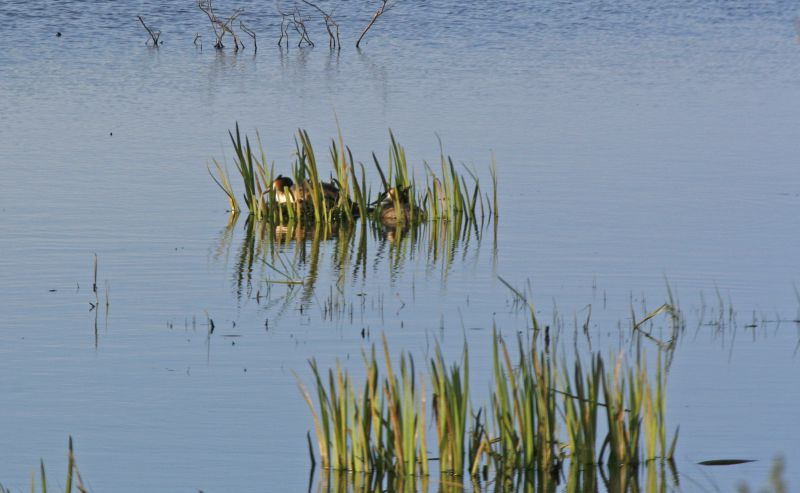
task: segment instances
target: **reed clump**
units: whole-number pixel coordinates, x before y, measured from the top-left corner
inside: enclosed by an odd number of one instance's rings
[[[544,475],[558,474],[565,460],[584,466],[634,467],[657,460],[672,462],[678,433],[667,443],[665,404],[665,380],[661,357],[657,359],[655,380],[650,377],[645,362],[626,368],[620,356],[612,370],[607,369],[602,356],[595,353],[586,368],[578,357],[571,365],[557,362],[548,351],[539,351],[535,336],[529,344],[518,336],[516,358],[512,358],[506,341],[494,330],[492,336],[493,378],[488,405],[477,406],[469,400],[469,351],[465,342],[462,361],[448,366],[438,345],[429,365],[430,400],[425,392],[425,375],[416,373],[413,358],[408,354],[399,355],[399,375],[395,371],[385,336],[383,340],[385,376],[381,376],[374,346],[364,357],[366,380],[358,391],[348,373],[338,364],[325,381],[314,359],[310,363],[317,393],[316,405],[305,385],[298,383],[312,413],[320,462],[324,469],[392,475],[429,475],[429,461],[438,457],[440,475],[448,477],[487,476],[492,469],[498,478],[524,473]],[[431,414],[437,449],[427,452],[426,419]],[[314,450],[309,451],[315,464]]]
[[[399,373],[395,373],[387,342],[383,340],[386,377],[380,378],[375,348],[368,354],[364,354],[364,363],[367,377],[362,389],[357,394],[349,374],[337,364],[336,371],[329,369],[326,381],[313,359],[310,364],[315,381],[317,400],[316,407],[308,389],[299,381],[299,386],[312,413],[321,466],[326,469],[371,473],[403,475],[428,474],[428,461],[425,419],[425,394],[424,381],[415,374],[414,359],[409,355],[401,354],[399,360]],[[313,451],[309,451],[315,463]]]
[[[237,124],[234,131],[228,131],[234,153],[234,164],[244,189],[241,196],[237,193],[227,167],[215,160],[209,170],[213,180],[226,195],[232,214],[247,211],[249,215],[273,224],[312,223],[320,224],[353,223],[359,218],[372,220],[392,228],[404,228],[429,220],[481,222],[484,218],[497,219],[497,188],[496,165],[490,169],[494,194],[483,197],[477,173],[465,167],[466,173],[460,172],[451,158],[441,152],[439,175],[427,162],[424,182],[418,184],[407,160],[405,150],[391,131],[387,166],[383,166],[373,152],[372,158],[381,182],[381,188],[374,196],[367,182],[365,166],[354,159],[351,149],[346,145],[340,131],[337,139],[332,140],[329,150],[332,170],[327,181],[323,180],[316,152],[307,132],[299,129],[295,141],[295,158],[288,175],[274,174],[274,165],[268,166],[259,134],[253,144],[247,135],[243,137]]]

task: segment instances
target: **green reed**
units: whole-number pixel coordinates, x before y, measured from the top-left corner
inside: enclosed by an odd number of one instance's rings
[[[517,358],[512,360],[507,344],[495,329],[492,342],[494,379],[489,409],[495,426],[488,431],[482,420],[483,407],[469,420],[469,358],[466,344],[461,364],[447,365],[438,345],[430,362],[431,406],[438,447],[439,469],[442,476],[475,476],[491,467],[500,475],[524,471],[554,472],[567,457],[574,463],[592,466],[602,463],[606,456],[613,466],[632,466],[658,458],[670,459],[674,453],[675,437],[668,452],[666,446],[663,373],[658,370],[655,385],[651,385],[645,363],[633,368],[623,368],[621,357],[612,371],[607,371],[601,356],[595,354],[588,369],[578,359],[572,367],[557,364],[546,351],[539,351],[534,340],[527,345],[519,335]],[[308,390],[299,384],[312,415],[321,464],[326,469],[398,475],[427,475],[429,470],[426,431],[427,402],[424,376],[416,374],[413,357],[401,353],[397,373],[384,336],[383,349],[386,375],[380,378],[374,348],[364,358],[366,377],[363,390],[358,392],[347,372],[338,364],[323,378],[313,359],[310,363],[317,391],[317,408]],[[604,412],[608,430],[598,453],[599,419]],[[566,442],[558,433],[566,429]]]
[[[215,160],[212,160],[217,170],[218,177],[215,177],[209,166],[208,171],[213,180],[226,195],[229,201],[230,211],[232,214],[236,214],[240,211],[240,207],[236,198],[235,192],[231,183],[228,170]]]
[[[622,357],[618,359],[613,375],[606,373],[603,379],[603,393],[607,407],[608,434],[603,447],[609,446],[609,463],[617,465],[633,465],[658,459],[672,461],[678,435],[677,430],[668,449],[667,444],[665,402],[665,383],[661,356],[659,352],[655,382],[655,386],[651,383],[648,375],[646,362],[639,363],[636,368],[628,368],[627,373],[622,370]],[[644,441],[644,451],[640,445]]]
[[[309,188],[314,219],[316,223],[330,222],[330,218],[328,214],[328,204],[324,197],[323,190],[318,170],[315,154],[308,133],[304,130],[299,130],[298,135],[302,144],[302,151],[298,153],[300,157],[301,164],[301,168],[307,171],[308,175],[308,179],[297,183],[306,183]]]
[[[424,406],[420,406],[420,401],[424,402],[424,384],[422,379],[417,386],[413,357],[403,353],[400,357],[400,375],[395,375],[392,365],[387,342],[384,334],[383,342],[387,376],[384,382],[384,391],[388,412],[388,424],[386,428],[387,435],[386,444],[391,457],[394,457],[394,469],[397,474],[415,474],[418,460],[420,464],[420,470],[423,474],[427,474],[428,468],[428,459],[425,448]]]
[[[426,216],[424,209],[419,206],[419,198],[416,191],[415,180],[409,172],[405,151],[390,130],[390,145],[388,159],[388,178],[375,154],[373,152],[373,160],[382,182],[384,191],[380,196],[384,199],[379,202],[372,215],[373,219],[381,222],[386,208],[391,207],[396,215],[396,221],[390,221],[390,225],[405,225],[416,224],[424,220]],[[388,198],[392,198],[391,203],[385,203]],[[394,190],[395,194],[389,195],[390,190]]]
[[[247,135],[243,143],[237,122],[235,130],[235,134],[229,131],[229,135],[235,152],[235,164],[240,175],[244,186],[244,201],[251,213],[257,217],[261,217],[263,212],[263,199],[262,197],[264,189],[263,184],[266,180],[265,173],[266,175],[265,163],[259,160],[252,148]]]
[[[634,465],[640,463],[640,450],[641,414],[643,390],[639,376],[630,367],[626,373],[622,367],[622,359],[620,356],[612,374],[605,373],[603,380],[603,393],[607,407],[606,415],[607,419],[608,433],[604,447],[608,444],[609,452],[609,463],[616,465]]]
[[[467,416],[469,404],[469,370],[468,347],[465,341],[462,366],[454,364],[448,368],[438,345],[435,352],[435,357],[430,360],[430,373],[433,389],[432,405],[436,426],[439,448],[440,471],[447,473],[457,476],[463,476],[465,467],[464,460],[467,445],[466,436]]]
[[[646,460],[650,461],[659,458],[663,460],[673,460],[679,429],[677,429],[668,447],[667,436],[665,395],[666,381],[662,359],[662,353],[659,351],[656,367],[655,388],[650,384],[645,385],[644,398],[644,418],[645,434]]]
[[[547,343],[544,350],[539,350],[536,331],[529,341],[517,336],[517,353],[513,359],[504,338],[494,328],[492,336],[493,376],[489,407],[480,407],[470,418],[469,373],[469,351],[465,342],[462,361],[448,366],[438,345],[429,363],[430,400],[426,394],[424,375],[417,373],[412,355],[402,352],[395,367],[384,335],[383,344],[385,375],[380,377],[373,344],[370,356],[365,355],[366,380],[360,393],[338,363],[325,382],[313,359],[310,363],[317,390],[317,408],[303,384],[299,384],[312,414],[321,463],[327,469],[395,475],[425,475],[429,474],[426,429],[427,406],[430,401],[438,448],[439,471],[443,477],[476,476],[492,468],[499,477],[536,471],[543,477],[557,473],[565,460],[588,467],[606,463],[613,467],[634,466],[657,459],[672,461],[678,433],[667,443],[665,400],[666,380],[660,352],[653,381],[643,357],[633,366],[624,365],[621,355],[612,369],[607,369],[600,354],[594,354],[587,368],[578,357],[571,365],[556,362]],[[493,424],[487,428],[482,417],[486,409]],[[606,424],[605,436],[600,435],[602,415]]]
[[[571,382],[566,362],[564,366],[564,379],[563,383],[564,393],[563,406],[565,414],[564,419],[568,435],[568,442],[572,460],[583,464],[590,465],[598,463],[596,451],[598,410],[600,406],[599,400],[599,392],[604,371],[602,359],[596,355],[592,359],[591,365],[585,373],[579,358],[575,361]]]
[[[477,175],[472,171],[465,167],[470,179],[471,187],[467,181],[466,176],[458,173],[451,157],[445,157],[443,152],[440,157],[441,165],[441,176],[437,175],[433,169],[426,164],[428,175],[428,184],[424,199],[424,203],[430,207],[430,217],[434,219],[453,220],[465,219],[476,222],[484,213],[478,214],[478,207],[482,212],[484,208],[484,200],[480,192],[480,184]],[[487,207],[492,208],[491,203]]]
[[[317,408],[307,389],[299,382],[300,389],[312,413],[321,465],[326,469],[360,472],[380,471],[395,474],[428,474],[428,460],[425,421],[425,393],[424,380],[416,378],[413,358],[409,355],[400,355],[399,373],[395,374],[387,344],[384,338],[386,377],[380,381],[374,346],[370,357],[364,357],[367,378],[359,399],[348,373],[337,363],[336,372],[329,370],[327,384],[323,379],[314,360],[310,362],[317,392]]]
[[[67,472],[64,490],[65,493],[72,493],[73,487],[73,482],[76,482],[75,489],[80,493],[89,493],[83,481],[75,459],[72,436],[70,436],[68,442],[68,463]],[[42,493],[47,493],[47,481],[44,462],[40,460],[39,470],[40,482],[40,489],[37,490],[36,481],[36,471],[31,471],[31,484],[30,489],[31,493],[39,491]],[[11,490],[4,488],[0,483],[0,493],[10,493]]]
[[[356,202],[361,203],[358,199],[360,192],[356,178],[354,174],[352,155],[350,149],[345,147],[341,131],[339,131],[339,145],[337,146],[336,140],[332,140],[330,150],[331,158],[336,176],[335,182],[339,187],[339,192],[336,204],[334,206],[343,212],[344,219],[351,224],[354,220],[353,209],[350,199],[351,193],[351,175],[353,180],[353,193],[356,197]]]
[[[544,352],[538,353],[534,345],[526,352],[521,336],[518,339],[519,350],[516,368],[513,364],[504,340],[495,333],[493,345],[494,389],[492,397],[492,407],[495,417],[496,433],[502,448],[501,457],[511,458],[512,462],[499,464],[504,468],[521,469],[541,468],[548,471],[558,460],[556,449],[558,425],[556,403],[556,397],[554,393],[557,368]]]

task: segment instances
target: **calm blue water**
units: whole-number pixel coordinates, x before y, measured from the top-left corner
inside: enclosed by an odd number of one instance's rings
[[[336,4],[345,48],[331,54],[321,24],[310,23],[315,49],[276,49],[280,20],[271,4],[251,1],[214,3],[220,14],[242,5],[242,19],[258,32],[259,52],[215,51],[208,21],[192,2],[6,2],[0,10],[0,302],[0,479],[15,492],[27,487],[30,471],[43,457],[54,482],[65,467],[66,436],[75,437],[80,470],[95,491],[262,491],[306,489],[308,466],[304,434],[311,424],[292,372],[307,378],[306,360],[314,355],[325,367],[340,358],[358,372],[363,328],[375,339],[384,331],[393,347],[423,356],[437,337],[455,357],[465,335],[472,344],[475,389],[489,385],[487,347],[493,322],[510,334],[530,324],[496,276],[530,289],[543,321],[564,327],[563,343],[570,349],[574,324],[593,305],[593,348],[610,352],[628,348],[631,304],[640,315],[666,301],[666,282],[677,292],[688,321],[669,376],[669,420],[681,426],[678,465],[684,491],[729,490],[741,479],[763,485],[774,455],[786,456],[790,485],[800,484],[800,433],[793,424],[800,398],[796,383],[798,330],[799,239],[800,47],[794,21],[800,14],[794,2],[433,2],[400,2],[375,25],[360,53],[352,45],[376,5],[363,1]],[[356,269],[354,244],[336,240],[290,243],[267,260],[296,262],[302,276],[315,278],[302,289],[264,283],[274,276],[259,255],[243,276],[239,261],[247,250],[243,218],[227,230],[226,201],[206,173],[212,158],[233,163],[226,132],[237,123],[252,136],[258,130],[277,171],[288,172],[296,128],[307,128],[321,155],[337,130],[337,117],[345,139],[377,187],[370,152],[386,162],[390,127],[404,146],[418,176],[439,157],[437,133],[453,159],[475,168],[487,188],[492,152],[499,166],[501,220],[454,243],[440,239],[444,232],[425,230],[416,247],[368,235],[366,266]],[[108,288],[109,308],[89,312],[95,252],[102,300]],[[703,469],[695,462],[719,458],[747,458],[759,461],[734,468]],[[163,47],[148,48],[137,14],[162,31]],[[718,320],[722,298],[726,327],[707,323]],[[197,32],[203,35],[202,51],[191,43]],[[215,320],[215,333],[208,337],[207,316]],[[326,313],[328,299],[340,309]]]

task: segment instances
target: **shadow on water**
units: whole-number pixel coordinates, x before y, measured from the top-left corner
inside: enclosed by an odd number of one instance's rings
[[[349,286],[363,284],[374,272],[387,271],[390,283],[398,282],[410,263],[429,272],[437,269],[442,283],[447,283],[455,265],[476,262],[481,254],[481,246],[484,235],[490,228],[492,267],[496,265],[497,247],[496,222],[491,229],[487,224],[468,220],[434,221],[403,227],[389,228],[369,222],[359,222],[355,224],[273,225],[249,216],[244,219],[237,246],[237,228],[240,216],[234,213],[220,233],[216,246],[212,250],[212,257],[217,261],[232,265],[232,287],[240,302],[245,299],[254,299],[260,304],[263,299],[269,299],[270,292],[275,285],[288,285],[294,299],[298,294],[302,303],[312,302],[320,276],[330,272],[333,277],[330,289],[342,293]]]
[[[572,466],[565,471],[543,472],[535,470],[487,479],[479,477],[466,478],[425,476],[406,476],[380,477],[361,474],[342,473],[322,470],[314,488],[313,470],[308,492],[323,493],[371,493],[384,492],[423,493],[460,493],[464,492],[485,493],[513,492],[518,493],[554,493],[559,490],[570,493],[587,492],[631,493],[645,492],[658,493],[681,490],[680,479],[673,462],[652,461],[641,467]]]

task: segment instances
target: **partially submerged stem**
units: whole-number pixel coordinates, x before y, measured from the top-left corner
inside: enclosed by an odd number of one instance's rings
[[[246,26],[243,21],[240,21],[240,26],[243,31],[251,37],[253,41],[254,53],[257,52],[257,44],[256,33],[252,30],[247,27]]]
[[[333,11],[327,12],[314,3],[307,0],[301,0],[306,4],[310,6],[322,14],[327,32],[329,36],[329,47],[333,49],[341,49],[341,44],[339,38],[339,25],[333,18]]]
[[[150,36],[150,38],[146,43],[152,42],[154,47],[158,48],[159,44],[159,40],[161,32],[157,30],[153,30],[149,27],[146,24],[142,17],[143,16],[138,15],[137,17],[141,24],[147,31]]]
[[[382,0],[380,5],[367,25],[361,33],[356,43],[356,48],[359,48],[362,40],[371,27],[372,27],[379,17],[392,7],[392,5],[388,4],[388,0]]]

